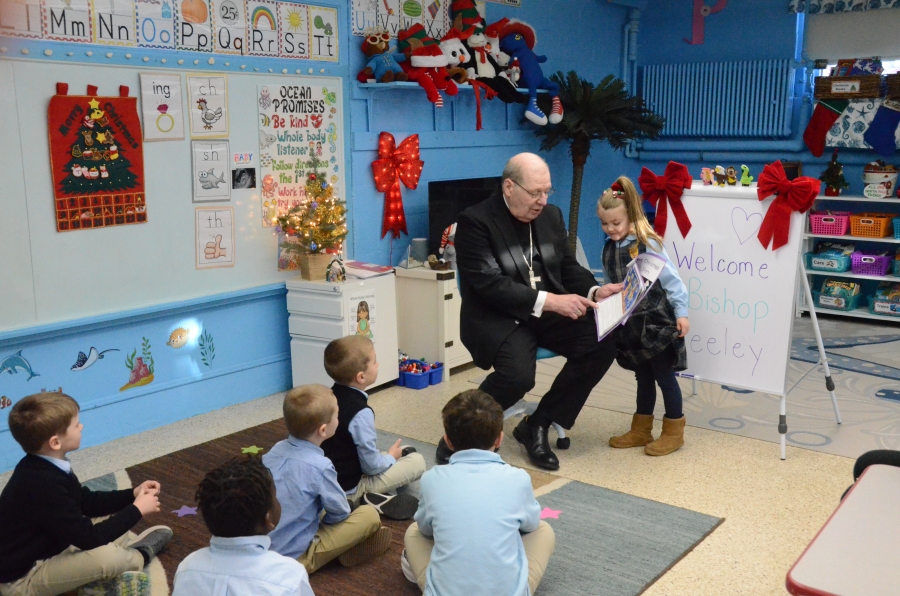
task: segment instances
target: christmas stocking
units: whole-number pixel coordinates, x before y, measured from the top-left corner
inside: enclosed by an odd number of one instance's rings
[[[835,99],[819,100],[803,136],[806,145],[814,156],[819,157],[824,153],[825,139],[829,130],[849,104],[849,100]]]
[[[879,154],[885,156],[891,156],[896,149],[896,142],[895,135],[897,127],[900,122],[900,102],[885,99],[883,104],[878,110],[874,118],[863,136],[864,140]]]

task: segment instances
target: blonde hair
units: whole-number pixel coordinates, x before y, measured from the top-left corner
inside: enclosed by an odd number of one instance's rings
[[[343,385],[348,385],[353,382],[358,373],[366,371],[375,346],[369,338],[359,335],[350,335],[331,341],[326,347],[324,353],[324,365],[326,373],[336,382]]]
[[[599,216],[601,210],[612,210],[624,205],[627,217],[631,224],[632,230],[639,242],[645,246],[650,246],[649,242],[651,239],[658,244],[655,248],[663,247],[663,239],[651,226],[642,208],[642,198],[631,180],[625,176],[620,176],[613,185],[605,190],[598,201],[597,210]],[[621,189],[616,188],[617,184]]]
[[[79,414],[80,409],[78,403],[71,397],[59,391],[32,394],[18,401],[11,410],[8,419],[8,426],[13,437],[26,453],[37,453],[52,436],[64,436],[73,419]]]
[[[328,388],[319,384],[310,384],[293,388],[286,393],[283,405],[283,412],[288,433],[298,439],[306,439],[310,437],[324,424],[328,424],[338,407],[336,399],[332,391]]]

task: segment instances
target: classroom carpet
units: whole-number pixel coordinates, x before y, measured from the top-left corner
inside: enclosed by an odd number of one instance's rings
[[[900,449],[900,326],[865,323],[819,315],[819,323],[843,422],[837,425],[830,396],[825,387],[823,369],[816,365],[819,359],[812,324],[807,316],[795,322],[787,373],[787,387],[801,381],[787,396],[787,445],[853,458],[873,449]],[[680,379],[687,425],[777,443],[781,440],[777,430],[780,397],[711,383],[697,382],[695,395],[690,380]],[[636,384],[633,373],[614,365],[590,394],[585,406],[632,414],[635,407]],[[528,394],[527,401],[538,401],[549,388],[565,362],[563,357],[538,361],[535,387]],[[664,414],[663,400],[660,392],[654,416],[660,420]],[[484,377],[479,375],[471,381],[478,385]],[[572,441],[577,440],[577,424],[572,433]],[[816,370],[802,377],[814,365]]]
[[[527,470],[541,506],[556,511],[557,517],[546,520],[554,527],[557,542],[556,551],[536,596],[638,595],[715,529],[722,519],[566,479],[537,470]],[[154,585],[152,596],[168,596],[178,564],[190,553],[208,545],[210,535],[199,515],[177,516],[174,512],[184,506],[193,507],[196,487],[206,471],[234,457],[241,457],[242,448],[256,446],[266,451],[285,436],[283,420],[276,420],[142,463],[116,474],[136,484],[153,478],[162,484],[161,513],[141,522],[134,531],[156,524],[168,524],[176,535],[158,559],[165,571],[169,586]],[[390,550],[382,557],[347,569],[334,561],[311,576],[311,584],[317,596],[368,596],[372,594],[419,595],[419,589],[404,578],[399,566],[404,534],[411,521],[383,521],[393,534]],[[385,450],[398,438],[423,454],[429,467],[434,465],[434,445],[379,431],[378,447]]]

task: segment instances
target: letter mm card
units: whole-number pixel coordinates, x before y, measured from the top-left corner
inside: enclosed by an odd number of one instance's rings
[[[44,0],[42,9],[42,22],[43,38],[51,40],[90,43],[92,39],[92,24],[90,0]]]
[[[214,51],[218,53],[238,54],[242,55],[246,54],[247,23],[245,10],[241,0],[212,0],[213,16],[215,31]]]
[[[280,56],[292,58],[310,59],[310,34],[309,11],[307,5],[296,4],[289,2],[277,2],[277,11],[279,34],[279,48]]]
[[[175,14],[176,40],[178,50],[213,52],[213,32],[211,8],[208,0],[174,0],[176,9]]]
[[[247,0],[246,5],[246,15],[248,26],[247,42],[249,55],[260,56],[278,56],[279,44],[278,19],[276,18],[277,8],[276,3],[265,0]]]

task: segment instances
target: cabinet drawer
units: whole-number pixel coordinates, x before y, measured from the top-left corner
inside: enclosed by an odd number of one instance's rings
[[[289,292],[287,296],[287,310],[291,313],[298,313],[327,316],[327,317],[342,318],[343,314],[343,296],[339,293],[326,297],[319,297]]]
[[[292,336],[298,335],[329,340],[340,338],[347,334],[342,320],[332,320],[300,315],[293,313],[289,317],[289,331]]]

